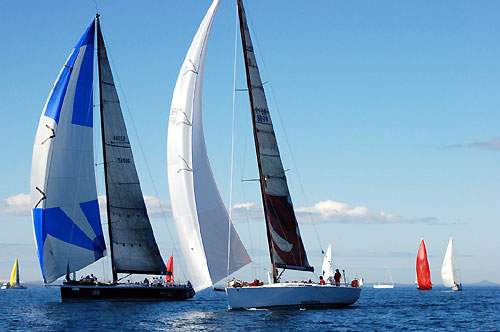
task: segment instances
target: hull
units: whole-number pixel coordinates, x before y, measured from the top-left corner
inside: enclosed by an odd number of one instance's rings
[[[153,287],[138,285],[132,285],[125,284],[121,285],[65,285],[61,286],[61,300],[67,302],[90,301],[180,301],[189,299],[193,297],[195,293],[193,288],[180,285],[171,287]]]
[[[3,285],[0,289],[4,290],[5,289],[17,289],[15,290],[22,289],[26,289],[26,287],[24,286],[12,286],[8,285],[10,286]]]
[[[256,287],[234,287],[226,288],[229,309],[271,308],[319,309],[328,308],[339,308],[346,307],[356,302],[360,295],[361,289],[349,287],[338,287],[331,285],[324,285],[293,283],[287,283],[285,284],[273,284]]]
[[[394,285],[380,284],[377,284],[373,285],[373,288],[378,289],[393,289],[394,287]]]
[[[453,291],[462,291],[462,285],[460,282],[460,284],[456,284],[450,289]]]

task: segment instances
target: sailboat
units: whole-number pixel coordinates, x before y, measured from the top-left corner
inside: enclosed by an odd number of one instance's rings
[[[416,270],[418,289],[421,290],[431,290],[433,285],[432,286],[429,266],[427,258],[427,254],[424,239],[422,239],[420,245],[419,250],[417,255],[416,266]]]
[[[334,276],[334,272],[332,264],[331,251],[331,244],[329,244],[325,256],[323,260],[322,269],[322,274],[323,278],[326,282],[331,284],[334,283],[333,276]]]
[[[443,283],[445,287],[450,287],[454,291],[462,291],[462,283],[457,283],[455,263],[454,260],[453,237],[451,237],[445,254],[443,263],[441,271],[441,275]]]
[[[389,284],[385,283],[381,283],[375,284],[374,283],[373,288],[380,289],[390,289],[394,288],[394,282],[390,271],[388,267],[388,265],[386,265],[386,270],[388,274],[391,281],[391,283]]]
[[[26,287],[20,284],[20,280],[19,267],[18,260],[16,257],[11,274],[10,281],[5,283],[1,286],[1,289],[26,289]]]
[[[91,300],[183,300],[195,296],[192,287],[184,285],[173,285],[169,287],[153,287],[143,284],[127,284],[118,282],[132,274],[165,275],[167,271],[156,242],[146,209],[127,132],[100,28],[99,15],[96,15],[65,63],[50,93],[40,119],[33,150],[31,185],[32,214],[35,238],[42,275],[45,284],[50,284],[62,276],[66,276],[66,282],[61,287],[62,301]],[[100,217],[95,180],[93,148],[93,83],[94,47],[95,43],[97,48],[98,78],[106,192],[110,258],[113,278],[111,282],[99,283],[93,278],[86,278],[81,281],[71,280],[69,275],[106,256],[106,249]],[[128,274],[119,280],[118,273]]]
[[[174,219],[185,257],[189,257],[191,270],[198,271],[193,283],[196,290],[207,288],[251,261],[234,228],[223,204],[212,174],[207,155],[203,131],[201,111],[201,91],[207,43],[215,13],[220,0],[214,0],[195,36],[180,71],[173,96],[169,124],[167,149],[169,185]],[[264,208],[272,272],[270,283],[255,287],[244,286],[240,283],[229,282],[226,291],[229,309],[282,307],[309,308],[344,307],[356,302],[360,294],[360,288],[344,287],[306,283],[283,283],[277,269],[288,270],[314,271],[309,264],[296,219],[263,88],[248,29],[242,2],[237,1],[250,101],[262,199]]]

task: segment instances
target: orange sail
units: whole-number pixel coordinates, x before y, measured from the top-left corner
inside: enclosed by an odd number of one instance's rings
[[[420,245],[417,257],[416,266],[416,271],[418,284],[418,288],[422,290],[428,290],[432,289],[432,286],[430,272],[424,240],[422,238]]]

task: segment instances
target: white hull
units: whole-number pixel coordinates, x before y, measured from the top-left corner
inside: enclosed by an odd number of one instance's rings
[[[380,289],[390,289],[394,288],[394,285],[390,284],[392,285],[386,284],[377,284],[373,285],[373,288]]]
[[[462,284],[460,283],[461,284],[456,284],[452,287],[451,288],[452,291],[462,291]]]
[[[356,302],[360,295],[361,289],[349,287],[338,287],[331,285],[324,285],[293,283],[281,283],[277,284],[272,284],[256,287],[236,287],[226,288],[226,292],[228,300],[228,305],[230,309],[268,308],[278,307],[303,308],[325,308],[346,307]]]

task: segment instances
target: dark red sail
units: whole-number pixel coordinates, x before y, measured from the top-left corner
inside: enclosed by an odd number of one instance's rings
[[[247,78],[247,84],[251,107],[254,136],[260,179],[262,198],[266,220],[268,241],[272,264],[276,268],[280,268],[313,271],[313,268],[309,265],[294,211],[292,202],[271,119],[264,90],[256,60],[248,28],[242,1],[238,0],[238,9],[240,21],[240,27]]]

